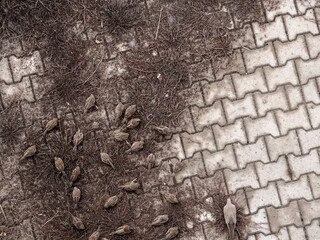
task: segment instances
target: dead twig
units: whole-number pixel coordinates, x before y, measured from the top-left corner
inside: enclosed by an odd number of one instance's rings
[[[163,10],[163,6],[160,11],[158,23],[155,37],[155,40],[157,40],[159,30],[161,19],[162,12]]]
[[[2,206],[2,202],[0,205],[1,210],[6,222],[7,222],[7,218]]]

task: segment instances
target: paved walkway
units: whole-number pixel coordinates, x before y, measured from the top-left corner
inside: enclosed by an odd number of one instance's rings
[[[152,176],[143,186],[145,195],[153,199],[153,203],[162,201],[159,192],[168,188],[173,192],[180,194],[180,199],[193,199],[210,202],[210,190],[217,174],[222,176],[228,193],[242,192],[245,197],[245,211],[253,221],[261,224],[249,229],[249,240],[320,240],[320,93],[320,7],[320,2],[316,0],[282,0],[277,9],[269,10],[265,2],[265,15],[268,22],[261,24],[255,22],[244,24],[242,28],[233,31],[236,36],[241,36],[233,44],[235,54],[231,61],[222,68],[217,69],[209,65],[202,77],[193,80],[192,86],[181,93],[189,104],[188,110],[184,112],[179,131],[175,132],[171,138],[157,147],[161,150],[155,154],[161,162],[160,166],[152,171]],[[15,97],[26,102],[24,111],[28,111],[28,102],[35,102],[43,92],[41,79],[44,69],[39,52],[35,52],[28,56],[21,57],[22,50],[19,42],[10,41],[2,45],[7,49],[0,63],[0,92],[2,104],[6,107]],[[180,236],[180,239],[225,239],[225,236],[218,236],[212,227],[210,216],[200,209],[197,221],[188,225],[194,229],[193,236]],[[20,182],[16,175],[10,175],[15,165],[1,158],[0,185],[0,199],[4,199],[9,187],[17,190],[21,189]],[[41,239],[32,225],[31,220],[25,219],[17,229],[26,237],[18,239]],[[171,174],[171,164],[181,159],[185,167],[175,175]],[[30,236],[25,235],[29,230]]]

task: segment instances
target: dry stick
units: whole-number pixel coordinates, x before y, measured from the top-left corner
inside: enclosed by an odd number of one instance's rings
[[[3,216],[4,214],[4,216],[7,223],[7,218],[2,206],[2,204],[1,202],[0,206]]]
[[[159,30],[161,18],[162,13],[163,9],[163,6],[160,11],[158,23],[156,33],[155,40],[157,40]]]
[[[100,61],[97,66],[95,70],[93,72],[86,80],[84,83],[87,83],[96,72],[98,69],[100,65],[103,60],[104,54],[103,54]]]

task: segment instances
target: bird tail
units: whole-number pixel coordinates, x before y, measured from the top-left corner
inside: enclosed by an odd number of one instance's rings
[[[230,240],[234,240],[235,227],[235,223],[231,222],[229,224],[229,230]]]

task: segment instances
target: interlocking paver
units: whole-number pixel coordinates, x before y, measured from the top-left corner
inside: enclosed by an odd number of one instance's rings
[[[276,138],[269,136],[266,137],[266,144],[270,155],[271,161],[276,161],[279,157],[279,156],[292,153],[296,155],[300,155],[301,153],[297,135],[295,131],[293,130],[292,130],[285,136],[280,137]]]
[[[231,101],[227,99],[223,101],[223,104],[226,115],[227,120],[229,124],[234,122],[237,119],[241,117],[249,116],[249,117],[253,118],[257,117],[257,115],[254,104],[252,95],[247,95],[244,99]]]
[[[307,226],[306,229],[307,234],[308,238],[314,240],[312,239],[317,240],[315,239],[319,238],[320,234],[320,221],[318,220],[314,220],[311,225]]]
[[[288,95],[289,105],[290,105],[290,109],[295,109],[299,106],[298,105],[304,102],[303,99],[301,87],[297,86],[288,85],[285,87]]]
[[[245,72],[245,68],[243,60],[241,51],[240,49],[236,49],[235,51],[234,49],[232,55],[228,58],[220,60],[217,60],[217,61],[214,65],[216,76],[218,80],[222,79],[224,76],[225,75],[234,72],[236,72],[244,74]]]
[[[269,234],[271,233],[269,225],[268,220],[267,212],[265,208],[261,208],[257,213],[250,215],[251,224],[249,223],[248,229],[248,233],[251,234],[261,232],[265,234]]]
[[[234,144],[235,153],[237,158],[238,163],[240,168],[245,168],[247,164],[253,162],[257,161],[261,161],[265,163],[269,162],[269,159],[266,147],[263,138],[259,138],[255,143],[245,145],[239,144],[241,143]]]
[[[244,144],[248,141],[247,140],[243,123],[242,119],[238,119],[234,124],[228,125],[222,127],[218,125],[213,125],[213,130],[216,140],[218,150],[224,149],[225,145],[237,142],[240,142]]]
[[[226,168],[231,169],[237,169],[237,165],[233,150],[232,145],[227,145],[223,150],[212,153],[208,151],[204,151],[203,154],[204,161],[207,171],[209,175],[213,175],[218,169]]]
[[[267,213],[269,218],[271,231],[276,232],[278,232],[281,227],[286,225],[295,224],[295,226],[301,226],[302,224],[299,211],[298,205],[296,201],[292,201],[288,206],[281,208],[267,207]]]
[[[186,155],[187,158],[192,157],[195,152],[203,150],[215,151],[216,149],[212,132],[211,128],[204,128],[202,132],[194,133],[195,134],[182,133],[181,136],[182,143],[183,143]]]
[[[311,174],[309,175],[310,183],[311,187],[315,198],[320,198],[320,176],[319,176],[315,174]]]
[[[319,92],[317,88],[317,84],[315,79],[310,79],[307,84],[303,85],[302,88],[306,103],[307,102],[313,102],[315,104],[319,104],[320,102],[320,96]]]
[[[182,147],[182,143],[179,134],[174,134],[170,140],[165,142],[159,143],[157,146],[159,150],[160,151],[156,153],[156,157],[160,159],[163,159],[176,157],[179,159],[184,159],[185,157],[184,152]]]
[[[283,205],[287,205],[291,200],[303,198],[307,200],[311,200],[312,196],[311,189],[308,183],[307,175],[303,175],[298,180],[290,182],[279,181],[278,184],[279,194]]]
[[[300,156],[289,155],[288,158],[289,165],[291,170],[292,170],[292,175],[294,180],[298,179],[302,174],[314,172],[318,174],[320,174],[320,161],[319,156],[316,149],[312,150],[311,150],[309,154]]]
[[[205,101],[207,105],[211,105],[213,103],[218,99],[223,98],[235,99],[236,98],[231,78],[228,74],[227,76],[225,76],[223,80],[209,83],[205,82],[203,84]]]
[[[301,145],[302,154],[306,154],[307,153],[313,148],[319,147],[320,145],[320,129],[307,131],[301,129],[299,130],[298,131],[298,135]]]
[[[265,43],[269,41],[278,39],[283,42],[288,40],[287,37],[282,17],[276,17],[274,21],[268,23],[262,24],[255,22],[251,25],[253,25],[253,29],[257,43],[257,47],[263,47]]]
[[[251,50],[244,50],[243,53],[245,64],[246,64],[248,73],[252,73],[258,67],[266,65],[269,65],[273,67],[277,66],[277,62],[272,43],[267,43],[264,47]]]
[[[0,81],[3,81],[8,84],[13,83],[13,82],[10,70],[9,62],[7,58],[4,58],[0,59]]]
[[[9,106],[12,102],[20,100],[25,100],[29,102],[31,102],[35,101],[29,77],[24,77],[20,83],[16,84],[7,85],[3,82],[0,82],[0,93],[2,97],[4,105]]]
[[[301,214],[304,221],[304,224],[307,225],[311,223],[313,219],[317,218],[319,217],[320,207],[320,199],[316,199],[318,200],[309,201],[303,200],[299,200],[299,205],[301,210]]]
[[[283,0],[278,2],[277,1],[276,6],[273,1],[263,1],[264,6],[266,10],[267,19],[268,21],[272,21],[276,15],[280,15],[289,14],[292,16],[297,14],[297,9],[296,11],[294,0]]]
[[[227,182],[228,188],[230,193],[235,193],[238,189],[246,187],[250,187],[255,188],[253,189],[259,188],[259,184],[255,169],[253,164],[249,164],[245,169],[234,171],[228,170],[230,169],[225,169],[224,171]]]
[[[287,163],[284,157],[280,157],[278,161],[270,163],[265,164],[260,162],[254,163],[256,164],[257,172],[261,184],[261,188],[267,186],[268,182],[277,180],[282,179],[285,181],[290,181],[291,179],[289,175],[289,171]]]
[[[311,10],[306,11],[305,15],[292,17],[289,15],[285,15],[284,17],[284,21],[286,26],[289,39],[290,40],[291,40],[295,39],[298,34],[306,33],[309,32],[313,34],[317,34],[319,33],[313,9],[309,9]]]
[[[201,89],[201,83],[199,82],[195,82],[197,83],[192,84],[192,86],[186,89],[181,91],[179,94],[187,105],[192,106],[190,105],[195,105],[199,107],[200,107],[204,106],[204,102]],[[193,97],[190,97],[191,96]]]
[[[291,84],[295,86],[299,84],[298,78],[296,74],[296,72],[293,61],[289,61],[285,66],[275,68],[267,67],[264,68],[266,78],[269,88],[270,91],[274,91],[278,86],[286,84]]]
[[[248,135],[248,139],[250,143],[255,142],[258,137],[265,135],[269,135],[269,134],[275,137],[279,136],[279,132],[275,117],[273,113],[272,112],[268,112],[264,117],[254,119],[246,118],[244,122],[245,124]]]
[[[286,42],[275,41],[274,45],[275,51],[280,65],[284,65],[287,61],[296,58],[301,58],[305,60],[309,60],[309,56],[305,40],[303,35],[296,37],[298,38],[292,41]]]
[[[255,98],[257,106],[257,109],[259,116],[265,116],[268,111],[277,109],[281,109],[284,111],[289,110],[289,107],[288,102],[286,98],[285,88],[283,87],[279,87],[276,91],[269,93],[262,94],[260,93],[255,93]]]
[[[247,190],[246,192],[251,213],[255,213],[258,209],[258,208],[265,207],[270,205],[274,207],[279,207],[281,206],[280,201],[275,183],[271,182],[267,187],[253,190]]]
[[[313,128],[317,128],[320,124],[320,105],[314,105],[313,103],[309,103],[308,105],[307,103],[307,109],[310,116],[311,124]]]
[[[263,72],[262,68],[258,68],[254,73],[243,75],[236,74],[232,75],[233,80],[237,94],[238,98],[243,98],[247,93],[255,91],[266,92],[268,91],[267,88],[264,78]]]
[[[217,172],[214,176],[207,177],[202,179],[197,176],[192,178],[193,183],[195,191],[196,196],[198,199],[202,199],[212,194],[212,192],[216,191],[217,187],[220,184],[222,184],[222,188],[225,189],[225,185],[224,182],[222,182],[223,177],[221,172]]]
[[[10,38],[8,39],[1,39],[0,44],[0,58],[5,57],[10,55],[14,55],[19,56],[23,54],[23,52],[19,38]]]
[[[319,6],[319,1],[317,0],[296,0],[297,4],[297,6],[299,13],[305,13],[308,8],[311,8],[315,6]]]
[[[306,106],[302,105],[301,105],[295,110],[293,110],[285,112],[278,110],[275,112],[277,120],[278,121],[281,135],[286,135],[288,131],[294,129],[299,128],[303,128],[307,130],[311,128],[308,118],[308,114],[306,108]]]
[[[39,51],[35,51],[32,55],[28,57],[18,58],[14,56],[10,56],[10,58],[9,59],[13,75],[13,78],[14,82],[20,82],[23,77],[29,75],[33,74],[37,74],[42,75],[44,72],[44,70],[41,58]]]
[[[243,47],[254,48],[256,47],[253,35],[252,29],[250,25],[251,24],[245,24],[242,28],[235,31],[230,32],[231,37],[232,37],[236,40],[232,41],[232,47],[233,49]]]
[[[191,108],[191,110],[193,117],[196,130],[197,131],[202,131],[203,128],[214,124],[225,125],[226,121],[224,116],[223,109],[221,101],[216,101],[215,103],[210,106],[202,108],[199,108],[195,106]]]
[[[320,76],[320,55],[318,58],[307,61],[304,61],[300,59],[296,61],[297,70],[300,78],[301,84],[303,85],[307,83],[309,79]]]
[[[276,234],[266,235],[265,235],[261,233],[257,234],[257,240],[280,240],[278,239],[285,240],[291,240],[289,236],[289,234],[286,228],[285,229],[284,227],[280,229]]]
[[[310,52],[310,57],[312,58],[316,58],[320,52],[320,47],[319,43],[320,39],[320,35],[317,35],[315,36],[311,34],[307,34],[306,37],[306,41],[308,48]]]
[[[182,170],[175,174],[175,179],[177,180],[177,184],[178,183],[182,182],[185,178],[191,177],[196,175],[200,177],[204,177],[207,175],[206,174],[203,163],[201,154],[200,153],[196,153],[192,158],[186,159],[181,162],[183,162],[183,166]]]
[[[289,226],[288,225],[288,229],[291,239],[292,240],[306,240],[304,230],[302,227],[297,227],[293,225]]]

